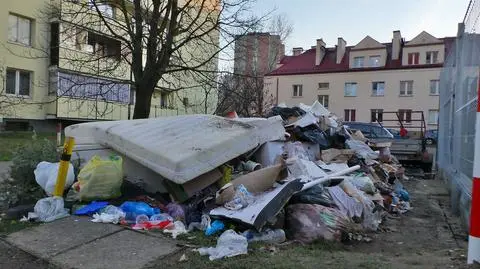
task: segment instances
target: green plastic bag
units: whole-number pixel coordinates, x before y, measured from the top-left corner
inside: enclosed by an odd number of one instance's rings
[[[77,192],[78,196],[77,196],[80,201],[84,201],[103,200],[121,197],[121,187],[123,179],[123,159],[119,156],[112,156],[108,159],[103,159],[98,156],[93,156],[88,162],[80,171],[78,175],[78,181],[74,187]]]

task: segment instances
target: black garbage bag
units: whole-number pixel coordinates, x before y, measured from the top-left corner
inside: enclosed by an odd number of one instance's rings
[[[327,190],[320,183],[306,190],[300,192],[292,196],[290,200],[290,204],[317,204],[329,207],[335,207],[335,203]]]
[[[320,145],[320,149],[327,149],[331,147],[329,136],[326,132],[322,131],[317,125],[313,124],[303,128],[298,126],[297,126],[293,129],[293,133],[296,139],[300,140],[301,141],[309,142]]]
[[[291,117],[299,117],[305,114],[306,112],[301,109],[297,107],[289,108],[277,107],[273,107],[269,114],[266,116],[270,117],[280,115],[284,121]]]

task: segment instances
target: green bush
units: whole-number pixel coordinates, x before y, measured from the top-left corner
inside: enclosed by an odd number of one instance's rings
[[[26,203],[33,203],[38,199],[44,196],[44,191],[35,181],[34,171],[38,163],[42,161],[53,162],[59,162],[59,156],[56,150],[56,146],[53,141],[45,139],[40,140],[32,139],[30,143],[24,145],[17,148],[14,152],[12,160],[13,164],[11,168],[11,176],[12,180],[0,184],[0,196],[5,196],[0,198],[3,202],[9,206]]]

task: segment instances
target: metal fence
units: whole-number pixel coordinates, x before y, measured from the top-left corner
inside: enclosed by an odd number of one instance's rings
[[[448,182],[451,191],[452,207],[455,213],[460,215],[466,228],[468,227],[471,198],[471,191],[473,167],[475,138],[475,130],[477,103],[478,80],[480,57],[480,40],[478,32],[480,28],[480,0],[471,0],[463,21],[458,28],[457,38],[445,60],[445,64],[440,76],[440,101],[438,151],[438,171],[440,176]]]

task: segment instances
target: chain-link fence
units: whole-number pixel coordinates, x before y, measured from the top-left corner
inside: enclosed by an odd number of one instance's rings
[[[463,21],[459,26],[456,40],[446,59],[445,64],[440,76],[440,104],[438,150],[438,168],[440,176],[448,182],[451,190],[452,206],[455,213],[460,214],[467,229],[470,209],[474,153],[476,113],[477,109],[478,80],[480,57],[480,35],[476,32],[480,31],[480,0],[471,0]]]

